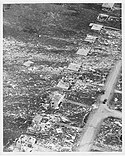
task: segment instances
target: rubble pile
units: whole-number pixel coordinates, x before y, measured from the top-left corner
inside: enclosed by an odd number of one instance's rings
[[[114,93],[114,95],[109,106],[111,110],[112,109],[115,110],[122,111],[122,94],[120,93]]]
[[[98,146],[96,147],[101,147],[106,150],[109,151],[121,151],[122,149],[122,123],[121,119],[120,119],[109,117],[110,118],[106,118],[103,122],[102,124],[99,132],[96,139],[95,140],[94,145]]]
[[[120,75],[120,77],[117,82],[116,87],[117,90],[122,91],[122,75]]]
[[[17,152],[33,152],[40,151],[45,152],[50,150],[51,151],[55,151],[62,152],[60,151],[68,152],[72,151],[72,147],[76,137],[77,136],[79,132],[79,128],[71,126],[70,128],[66,128],[65,124],[58,123],[61,121],[64,122],[69,121],[68,119],[63,116],[59,114],[51,115],[53,114],[43,114],[39,115],[39,114],[35,116],[30,127],[28,127],[26,134],[22,135],[18,138],[15,141],[9,148],[10,151]]]

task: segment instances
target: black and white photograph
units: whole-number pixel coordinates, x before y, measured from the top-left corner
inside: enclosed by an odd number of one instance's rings
[[[110,153],[114,152],[123,153],[123,139],[122,135],[123,131],[122,114],[123,110],[122,103],[122,26],[122,2],[114,3],[86,3],[80,0],[80,3],[65,2],[57,3],[44,3],[42,0],[41,3],[33,3],[29,1],[29,3],[15,3],[3,3],[2,8],[3,22],[2,26],[3,32],[2,42],[3,46],[2,53],[3,67],[2,71],[3,75],[3,107],[2,105],[3,125],[2,131],[3,137],[3,153],[29,153],[47,152],[70,153],[75,152],[102,153],[106,152]]]

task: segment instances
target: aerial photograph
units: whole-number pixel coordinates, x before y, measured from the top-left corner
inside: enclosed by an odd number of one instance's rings
[[[3,145],[2,149],[4,153],[18,152],[64,152],[88,152],[92,153],[99,152],[123,152],[122,121],[122,3],[13,3],[11,4],[3,4],[3,53],[3,130]]]

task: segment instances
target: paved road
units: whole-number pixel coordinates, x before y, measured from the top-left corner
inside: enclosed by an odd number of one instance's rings
[[[99,130],[102,122],[104,119],[110,116],[118,117],[121,118],[121,116],[122,116],[120,112],[114,110],[110,110],[107,105],[108,105],[114,93],[114,88],[116,84],[117,80],[118,79],[121,68],[121,61],[118,61],[115,66],[112,70],[107,79],[106,83],[104,87],[105,91],[105,94],[101,95],[98,101],[99,102],[98,104],[99,106],[97,110],[93,110],[93,111],[90,116],[87,123],[85,128],[84,129],[80,139],[78,143],[78,145],[76,151],[82,152],[86,152],[90,150],[97,133],[98,133]],[[107,100],[107,101],[104,105],[103,102],[106,98]]]
[[[109,75],[106,82],[104,87],[105,93],[105,94],[101,96],[100,100],[102,103],[104,99],[107,99],[108,100],[107,103],[111,100],[112,96],[114,93],[114,88],[116,84],[117,80],[118,79],[121,68],[121,66],[122,62],[120,61],[118,61]]]

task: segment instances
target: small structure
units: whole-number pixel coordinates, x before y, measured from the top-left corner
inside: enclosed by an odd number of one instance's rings
[[[97,24],[93,24],[91,28],[91,30],[101,31],[101,30],[103,27],[103,25]]]
[[[51,106],[56,109],[60,108],[59,107],[59,104],[63,101],[65,94],[63,94],[63,95],[58,93],[58,91],[57,91],[55,92],[54,93],[54,94],[52,98]]]
[[[74,63],[70,63],[68,67],[69,70],[78,71],[79,71],[80,67],[81,67],[81,63],[79,64]]]
[[[23,65],[27,67],[31,67],[29,66],[31,65],[35,62],[33,62],[29,60],[30,61],[26,61]]]
[[[90,35],[87,34],[87,36],[84,41],[91,43],[94,43],[97,38],[96,36]]]
[[[104,14],[99,14],[97,18],[97,21],[102,22],[108,21],[107,20],[109,16],[110,15]]]
[[[76,54],[81,55],[87,56],[87,55],[91,49],[91,47],[82,47],[81,49],[80,47]]]
[[[57,85],[57,87],[68,90],[70,86],[70,84],[69,83],[62,80],[61,79]]]

